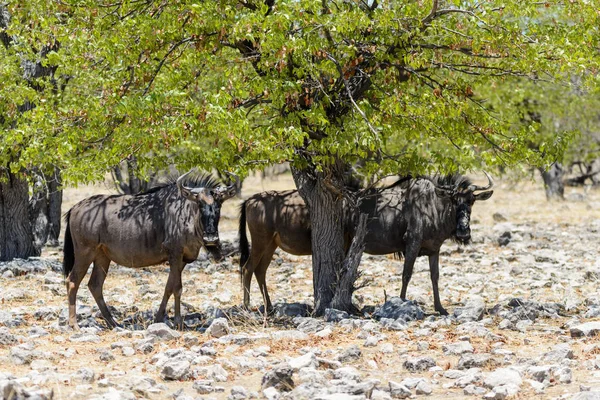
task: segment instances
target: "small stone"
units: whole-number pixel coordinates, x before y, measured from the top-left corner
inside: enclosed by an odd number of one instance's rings
[[[356,346],[352,346],[348,348],[339,356],[338,357],[338,361],[344,363],[352,362],[357,360],[360,359],[362,353],[360,349]]]
[[[249,396],[249,392],[242,386],[232,386],[230,394],[227,399],[230,400],[242,400],[247,399],[251,396]]]
[[[121,349],[122,353],[123,356],[128,357],[135,355],[135,351],[132,347],[126,346]]]
[[[73,381],[77,383],[90,383],[94,382],[95,376],[95,375],[94,371],[88,368],[81,368],[74,374],[72,376]]]
[[[215,318],[209,327],[206,331],[211,337],[219,338],[229,334],[230,330],[227,318]]]
[[[589,391],[579,392],[569,399],[571,400],[600,400],[600,390],[595,390],[597,391]]]
[[[434,359],[430,357],[422,357],[418,358],[413,358],[406,360],[403,364],[404,368],[412,372],[425,371],[432,367],[433,367],[437,364]]]
[[[553,347],[553,349],[542,356],[543,361],[555,362],[559,363],[565,359],[573,359],[574,355],[573,351],[569,345],[565,343],[561,343]]]
[[[474,321],[478,321],[482,319],[485,309],[485,303],[481,297],[477,297],[470,299],[463,307],[455,308],[454,315],[461,323]]]
[[[507,218],[502,214],[498,212],[494,212],[496,213],[493,213],[492,217],[495,222],[506,222],[507,220]]]
[[[200,394],[204,395],[205,394],[209,394],[215,392],[215,387],[213,387],[213,382],[208,380],[197,380],[193,382],[192,388],[197,392]]]
[[[392,297],[385,302],[382,306],[377,309],[373,315],[374,317],[379,319],[383,318],[395,320],[400,319],[407,321],[421,320],[425,317],[423,311],[415,302],[408,300],[404,300],[399,297]]]
[[[301,356],[290,359],[288,363],[292,369],[296,371],[302,368],[310,367],[314,367],[318,365],[315,353],[309,352]]]
[[[180,380],[188,376],[190,372],[190,363],[185,360],[168,360],[164,365],[160,373],[161,377],[166,380]]]
[[[293,320],[297,325],[297,329],[302,332],[307,333],[315,333],[325,328],[326,324],[321,320],[315,318],[307,317],[297,317]]]
[[[349,315],[346,311],[342,311],[335,309],[330,308],[326,308],[325,311],[324,316],[324,320],[327,322],[338,322],[344,319],[348,319]]]
[[[153,337],[161,341],[168,341],[178,339],[181,335],[180,333],[170,328],[164,323],[154,323],[149,326],[146,330],[146,337]]]
[[[109,362],[115,360],[115,357],[111,351],[107,349],[102,349],[100,350],[99,359],[102,361]]]
[[[419,382],[416,387],[416,394],[430,395],[433,391],[432,386],[427,381],[423,380],[424,381]]]
[[[72,342],[81,343],[97,343],[101,342],[101,340],[100,336],[94,334],[81,332],[83,333],[78,333],[71,336],[70,336],[69,340]]]
[[[267,372],[262,379],[261,386],[263,390],[267,388],[272,387],[280,391],[290,391],[295,387],[292,377],[294,370],[287,364],[280,364],[275,366],[272,370]]]
[[[594,322],[589,322],[571,327],[570,332],[572,337],[595,336],[600,333],[600,321],[592,321]]]
[[[265,389],[262,391],[264,397],[268,400],[279,400],[281,397],[281,395],[277,389],[273,387],[269,387]]]
[[[477,386],[476,386],[472,384],[465,386],[463,390],[463,393],[467,395],[478,396],[483,396],[487,391],[485,388]]]
[[[410,378],[406,378],[400,382],[400,385],[402,385],[411,390],[415,388],[421,382],[425,381],[425,379],[420,377],[408,377]]]
[[[199,339],[196,335],[189,333],[183,334],[184,344],[187,347],[191,347],[195,346],[199,344]]]
[[[490,364],[494,364],[496,363],[489,354],[463,354],[459,360],[457,365],[457,369],[461,370],[465,370],[473,368],[480,368],[486,366]]]
[[[457,342],[443,345],[442,348],[445,354],[450,355],[461,355],[465,353],[473,353],[474,349],[470,342],[466,341],[459,341]]]
[[[5,327],[1,327],[0,330],[0,345],[4,345],[4,346],[13,344],[17,343],[17,341],[16,337],[12,334],[11,334],[9,329]]]
[[[271,334],[272,339],[277,340],[308,340],[309,336],[305,333],[297,330],[279,330],[281,331],[276,331]]]
[[[412,392],[405,386],[395,382],[391,381],[389,381],[389,385],[390,393],[391,397],[395,399],[402,399],[409,398],[412,394]]]
[[[487,375],[484,380],[484,384],[486,387],[493,388],[500,386],[512,385],[516,385],[517,387],[522,385],[522,380],[519,372],[515,370],[508,368],[499,368]]]

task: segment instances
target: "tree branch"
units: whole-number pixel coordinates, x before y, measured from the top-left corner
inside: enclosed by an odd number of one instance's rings
[[[147,94],[158,74],[162,68],[167,59],[180,45],[190,42],[194,40],[191,36],[176,43],[174,43],[162,59],[156,69],[153,75],[143,93],[143,97]]]
[[[366,123],[373,135],[377,138],[379,134],[375,128],[371,124],[366,115],[360,108],[356,103],[353,97],[352,91],[351,91],[347,80],[345,76],[342,68],[338,61],[330,54],[326,53],[328,59],[329,59],[335,64],[345,87],[346,93],[349,99],[356,110],[361,116]]]
[[[429,24],[436,16],[437,11],[439,4],[439,0],[433,0],[432,8],[430,12],[420,23],[424,26],[430,25]]]

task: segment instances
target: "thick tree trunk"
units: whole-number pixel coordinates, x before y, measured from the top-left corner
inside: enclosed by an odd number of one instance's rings
[[[345,264],[345,222],[344,201],[341,191],[343,187],[343,175],[330,170],[327,175],[292,168],[293,175],[298,189],[309,208],[311,224],[314,306],[316,315],[323,315],[326,308],[334,308],[334,299],[337,306],[350,311],[356,310],[351,304],[352,289],[348,288],[353,285],[357,273],[346,275],[349,264]]]
[[[61,172],[59,168],[55,168],[53,176],[48,178],[48,188],[49,192],[48,197],[48,218],[49,224],[48,241],[48,245],[53,246],[58,246],[61,227],[61,214],[63,193],[61,188]]]
[[[366,230],[368,215],[361,212],[357,225],[354,230],[354,236],[347,254],[342,266],[338,280],[333,300],[332,299],[331,308],[344,311],[351,313],[355,313],[358,311],[351,301],[353,292],[358,288],[354,285],[359,275],[358,269],[365,246],[364,240],[367,230]]]
[[[26,258],[40,255],[39,251],[35,248],[33,241],[33,236],[29,219],[29,197],[27,181],[7,171],[3,171],[0,175],[0,261],[7,261],[17,258]]]
[[[48,230],[49,226],[48,219],[48,191],[45,179],[37,169],[34,174],[35,180],[32,186],[32,196],[29,201],[29,219],[33,236],[33,242],[37,251],[40,251],[46,242],[48,237]]]
[[[554,163],[546,170],[540,169],[540,170],[544,183],[547,200],[564,200],[564,184],[563,180],[564,174],[564,169],[560,163]]]

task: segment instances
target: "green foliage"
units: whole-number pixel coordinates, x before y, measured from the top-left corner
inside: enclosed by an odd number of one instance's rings
[[[559,89],[570,76],[586,76],[592,84],[598,67],[597,54],[590,56],[589,49],[598,48],[597,12],[590,2],[553,1],[545,2],[398,1],[377,3],[357,0],[337,1],[187,1],[157,2],[149,0],[108,2],[95,0],[51,2],[36,0],[7,3],[12,17],[7,33],[16,39],[10,47],[0,46],[0,121],[6,133],[0,139],[0,166],[23,167],[52,164],[62,167],[66,181],[79,182],[101,178],[108,169],[134,153],[143,172],[175,162],[180,166],[235,170],[243,174],[250,168],[288,160],[304,165],[324,166],[338,159],[361,164],[365,173],[456,171],[494,165],[543,164],[560,157],[576,128],[569,123],[555,125],[542,135],[536,122],[523,123],[521,99],[545,96],[544,81]],[[54,83],[45,78],[35,83],[44,89],[35,91],[22,74],[21,59],[39,60],[39,48],[57,40],[61,47],[44,56],[44,66],[57,66]],[[557,95],[546,99],[556,111],[576,106]],[[20,115],[17,107],[27,100],[38,106]]]

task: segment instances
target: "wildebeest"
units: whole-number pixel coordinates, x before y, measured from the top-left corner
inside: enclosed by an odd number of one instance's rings
[[[175,324],[181,327],[180,299],[182,288],[181,274],[185,265],[195,260],[202,245],[216,258],[220,258],[220,244],[218,231],[221,203],[235,194],[235,186],[222,186],[207,174],[198,175],[190,179],[191,171],[177,178],[175,183],[158,186],[138,195],[96,195],[81,201],[67,212],[63,265],[67,286],[69,306],[69,326],[78,330],[76,315],[76,297],[79,286],[87,271],[90,264],[94,264],[88,286],[106,322],[111,326],[117,326],[103,298],[103,285],[111,260],[121,265],[136,268],[154,265],[168,261],[170,265],[170,271],[161,304],[155,318],[158,323],[163,321],[168,300],[173,293],[175,300]]]
[[[410,179],[403,179],[385,188],[367,189],[359,211],[368,214],[367,233],[365,237],[365,252],[374,255],[397,253],[405,257],[402,281],[401,298],[405,299],[408,284],[411,278],[417,256],[428,256],[434,297],[434,309],[443,315],[448,315],[440,301],[438,288],[439,268],[439,250],[444,241],[451,238],[465,245],[470,241],[470,216],[472,206],[476,200],[488,200],[494,192],[489,190],[493,185],[492,178],[486,173],[488,185],[484,187],[473,185],[469,179],[458,174]],[[252,274],[256,276],[267,310],[272,308],[265,281],[266,272],[274,252],[279,247],[293,255],[311,255],[311,231],[309,211],[304,201],[296,190],[277,192],[273,191],[256,194],[242,203],[239,229],[241,257],[240,264],[245,307],[249,306],[250,298],[249,293]],[[346,232],[352,232],[352,217],[346,217]],[[246,222],[253,242],[250,250],[246,234]]]

